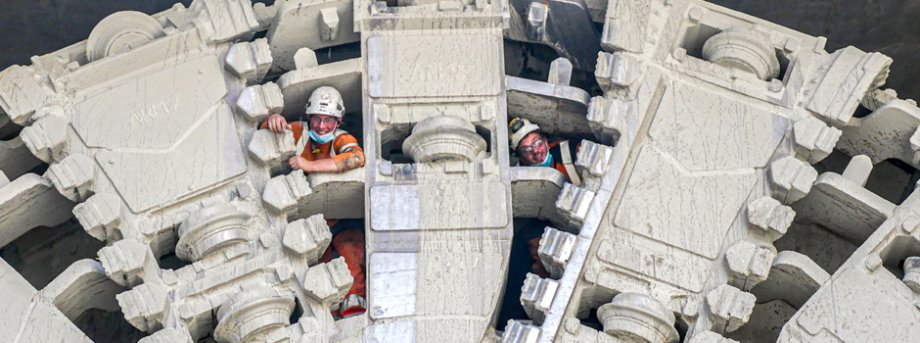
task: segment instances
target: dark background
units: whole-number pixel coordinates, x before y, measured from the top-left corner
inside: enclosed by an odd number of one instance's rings
[[[920,73],[914,65],[914,56],[920,49],[920,1],[912,0],[713,0],[711,2],[737,10],[813,35],[828,37],[827,48],[831,51],[851,44],[866,51],[879,51],[895,59],[888,87],[897,89],[902,98],[920,99],[920,87],[911,80]],[[0,70],[14,64],[29,64],[29,57],[51,52],[87,38],[94,25],[107,15],[122,10],[135,10],[147,13],[154,13],[170,8],[177,0],[3,0],[0,18]],[[192,0],[179,1],[187,6]],[[270,4],[275,0],[263,0]]]

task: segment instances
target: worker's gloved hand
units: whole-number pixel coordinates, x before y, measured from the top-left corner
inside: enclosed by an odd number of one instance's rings
[[[290,167],[294,170],[302,170],[306,172],[307,171],[308,161],[302,157],[298,156],[295,156],[290,158],[288,162],[289,162]]]
[[[266,120],[266,124],[268,129],[273,132],[279,133],[283,132],[288,128],[288,124],[285,118],[279,114],[271,114]]]

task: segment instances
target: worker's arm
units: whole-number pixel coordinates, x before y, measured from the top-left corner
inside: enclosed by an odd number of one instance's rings
[[[302,170],[306,173],[333,173],[340,172],[336,163],[333,159],[324,159],[313,161],[309,161],[299,156],[295,156],[289,159],[289,164],[292,169],[298,169]]]
[[[268,129],[274,132],[280,133],[286,131],[288,123],[284,117],[279,114],[272,114],[264,120],[260,126],[260,129]]]
[[[339,173],[359,168],[365,165],[365,156],[362,148],[358,144],[356,139],[348,133],[339,137],[334,144],[337,154],[332,158]]]
[[[332,159],[336,167],[338,172],[343,172],[359,168],[364,166],[365,160],[364,150],[357,146],[349,149],[343,153],[337,155]]]

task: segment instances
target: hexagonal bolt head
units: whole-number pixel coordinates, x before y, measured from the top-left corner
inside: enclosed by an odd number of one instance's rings
[[[299,220],[289,223],[286,227],[283,237],[283,245],[288,249],[298,255],[307,256],[309,264],[314,264],[328,247],[332,239],[332,235],[326,222],[322,215],[315,215],[308,218]]]

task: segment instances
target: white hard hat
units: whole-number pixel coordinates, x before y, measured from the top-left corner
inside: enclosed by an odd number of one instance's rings
[[[322,86],[313,91],[305,107],[305,112],[307,115],[318,114],[331,116],[342,119],[344,114],[344,104],[340,93],[335,88],[327,86]]]
[[[529,134],[540,130],[539,126],[530,122],[529,120],[518,117],[512,119],[509,123],[509,138],[511,142],[511,147],[516,150],[521,141]]]

